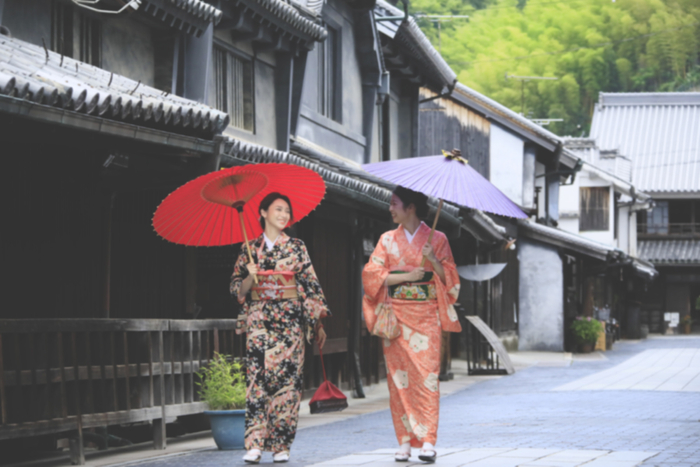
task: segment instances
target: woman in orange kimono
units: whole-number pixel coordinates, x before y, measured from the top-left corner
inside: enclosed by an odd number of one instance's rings
[[[399,227],[383,234],[363,271],[363,284],[364,288],[363,313],[370,333],[377,322],[377,314],[385,304],[390,304],[398,321],[400,336],[392,340],[384,339],[383,349],[386,363],[392,419],[400,448],[395,456],[395,461],[409,461],[412,447],[421,448],[418,459],[433,463],[437,456],[435,448],[439,415],[439,382],[441,331],[461,332],[461,327],[453,306],[458,296],[460,285],[459,278],[448,241],[443,233],[435,230],[431,245],[428,241],[431,229],[419,219],[428,215],[427,196],[399,186],[394,191],[389,209],[393,220]],[[422,258],[427,259],[425,267],[421,267]]]

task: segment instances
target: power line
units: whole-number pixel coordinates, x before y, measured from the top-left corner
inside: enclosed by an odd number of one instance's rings
[[[528,1],[525,5],[523,9],[524,9],[530,6],[549,5],[549,4],[576,3],[582,1],[587,1],[585,0],[559,0],[557,1],[535,2]],[[496,6],[487,6],[486,8],[475,10],[478,11],[487,11],[500,9],[513,8],[521,8],[517,5],[500,5]]]
[[[700,25],[699,21],[694,23],[641,35],[613,41],[609,41],[591,45],[571,48],[552,52],[544,52],[521,56],[499,59],[478,60],[462,62],[451,62],[456,65],[469,65],[479,63],[485,63],[509,61],[523,60],[534,57],[558,55],[574,51],[601,48],[610,45],[628,42],[665,33],[699,25]]]

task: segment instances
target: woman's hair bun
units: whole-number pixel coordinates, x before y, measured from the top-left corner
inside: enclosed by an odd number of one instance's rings
[[[422,193],[411,190],[402,186],[397,186],[393,192],[402,202],[405,208],[411,204],[415,205],[416,214],[419,219],[425,219],[428,214],[429,208],[427,203],[428,197]]]

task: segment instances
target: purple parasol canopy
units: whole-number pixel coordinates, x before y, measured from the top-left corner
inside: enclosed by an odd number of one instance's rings
[[[525,219],[529,217],[512,201],[495,186],[470,166],[466,160],[461,157],[459,150],[453,150],[451,155],[443,151],[443,155],[410,158],[362,165],[364,170],[387,181],[452,203],[490,213],[510,217]]]

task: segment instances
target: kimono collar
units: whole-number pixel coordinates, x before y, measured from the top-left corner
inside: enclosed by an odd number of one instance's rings
[[[401,249],[406,248],[414,248],[421,249],[427,240],[430,230],[430,228],[422,221],[418,228],[414,232],[413,239],[409,244],[407,236],[408,233],[401,224],[396,230],[395,240],[399,245]]]
[[[255,241],[256,248],[258,253],[259,258],[262,254],[263,246],[266,246],[266,241],[267,237],[263,232]],[[275,245],[276,246],[281,246],[287,242],[291,238],[282,231],[276,239],[272,248],[268,248],[267,252],[271,252]]]
[[[410,233],[404,228],[404,234],[409,244],[411,244],[415,236],[424,224],[423,220],[421,222],[416,229],[412,234]]]
[[[273,240],[269,239],[265,233],[263,231],[263,238],[268,248],[268,250],[272,250],[279,236]]]

